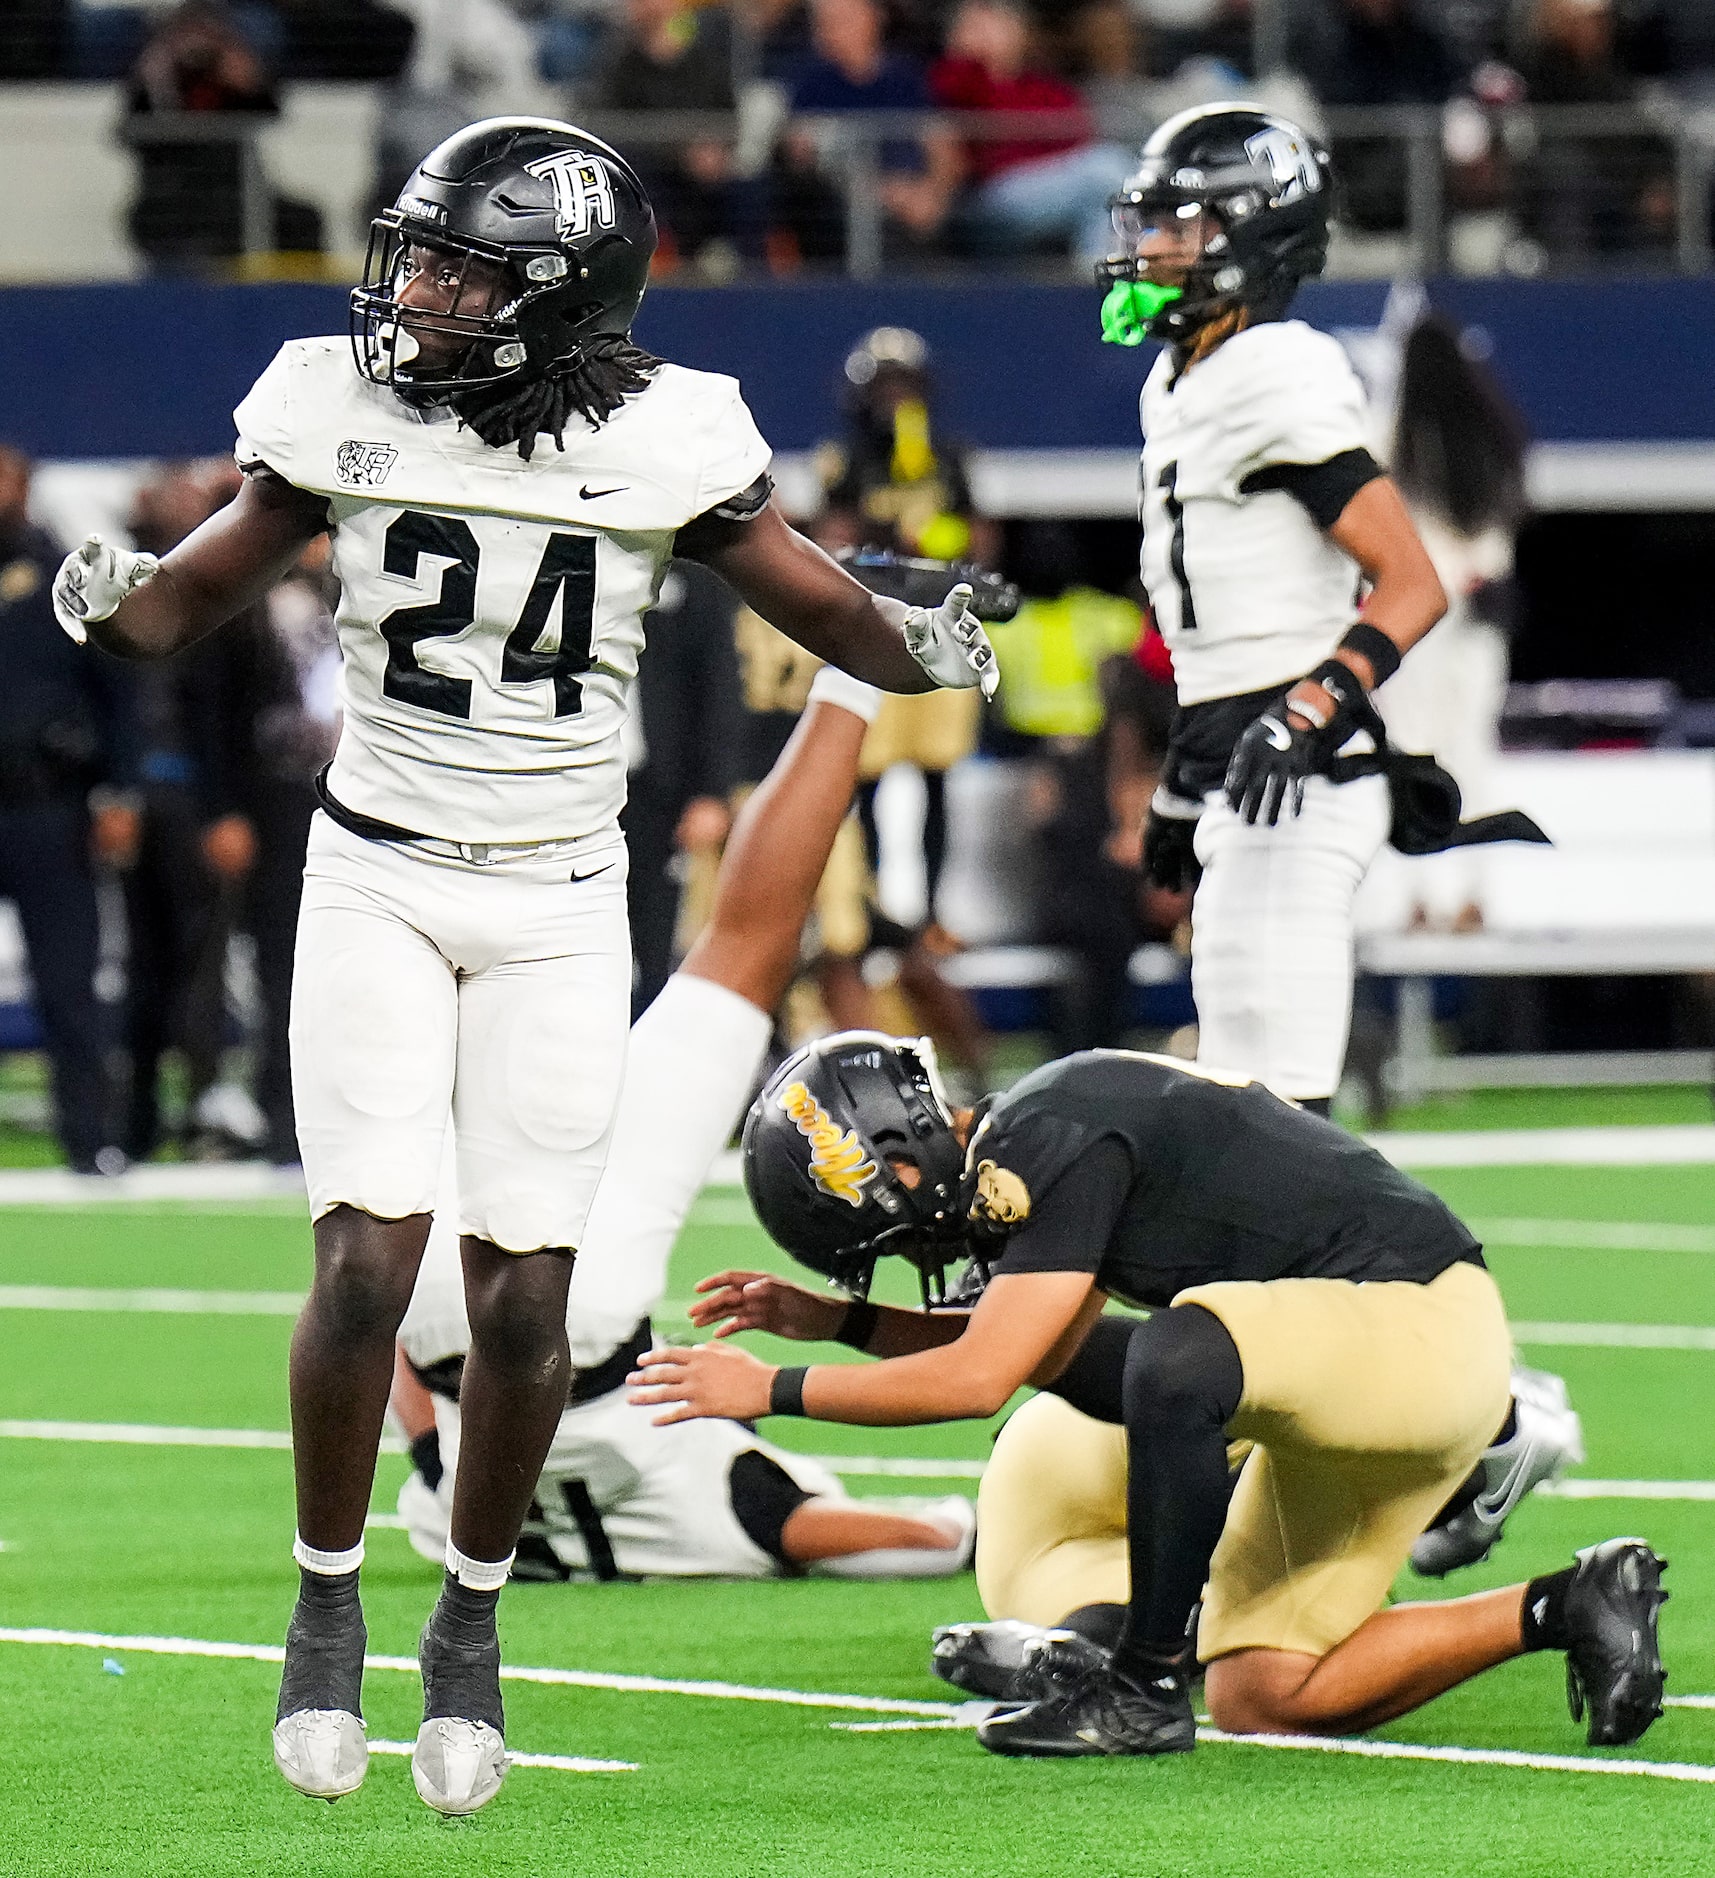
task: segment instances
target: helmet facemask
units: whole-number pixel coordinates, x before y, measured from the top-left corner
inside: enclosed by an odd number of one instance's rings
[[[1236,307],[1247,283],[1247,270],[1235,260],[1228,226],[1256,211],[1255,191],[1243,190],[1221,199],[1169,185],[1130,188],[1109,202],[1118,250],[1098,265],[1098,279],[1110,289],[1103,305],[1103,337],[1110,342],[1135,346],[1146,338],[1181,339]],[[1197,245],[1184,260],[1151,260],[1140,255],[1141,244],[1164,229],[1182,241],[1188,228],[1197,230]],[[1151,278],[1152,268],[1179,273],[1179,280],[1169,283]]]
[[[538,303],[559,292],[569,268],[564,257],[551,251],[527,256],[478,242],[449,242],[445,235],[415,222],[398,207],[384,211],[373,223],[362,285],[352,294],[352,338],[358,368],[365,378],[388,389],[416,409],[449,404],[463,394],[532,376],[526,326]],[[400,297],[414,274],[413,250],[425,250],[457,265],[461,274],[447,312],[403,305]],[[502,269],[500,304],[481,314],[460,310],[476,293],[465,281],[474,259]],[[460,341],[460,348],[443,362],[420,362],[420,338],[431,335]]]

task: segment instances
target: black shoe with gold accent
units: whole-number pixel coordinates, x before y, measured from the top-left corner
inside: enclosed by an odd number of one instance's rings
[[[1049,1693],[1027,1706],[993,1715],[977,1726],[978,1741],[991,1752],[1012,1756],[1156,1755],[1191,1751],[1195,1744],[1195,1725],[1186,1678],[1177,1668],[1145,1682],[1134,1678],[1105,1661],[1088,1663],[1079,1674],[1066,1674],[1072,1665],[1062,1662],[1037,1666]]]

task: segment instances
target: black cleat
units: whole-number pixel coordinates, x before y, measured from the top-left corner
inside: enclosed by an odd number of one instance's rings
[[[1029,1705],[992,1716],[977,1726],[978,1741],[990,1752],[1011,1756],[1063,1757],[1101,1755],[1157,1755],[1187,1752],[1195,1746],[1195,1723],[1187,1684],[1181,1672],[1168,1672],[1144,1685],[1115,1670],[1104,1652],[1079,1637],[1082,1651],[1102,1656],[1099,1665],[1086,1657],[1081,1671],[1076,1670],[1074,1655],[1055,1644],[1036,1654],[1049,1660],[1036,1662],[1035,1669],[1047,1685],[1047,1693]]]
[[[980,1623],[972,1622],[937,1627],[932,1634],[931,1670],[936,1676],[973,1695],[1003,1702],[1028,1702],[1039,1693],[1033,1681],[1026,1681],[1022,1675],[1027,1647],[1052,1634],[1045,1627],[1016,1620],[1006,1619]]]
[[[1616,1538],[1578,1552],[1576,1572],[1565,1594],[1565,1621],[1572,1640],[1567,1651],[1568,1704],[1574,1722],[1588,1716],[1587,1740],[1592,1746],[1621,1746],[1636,1741],[1662,1713],[1666,1676],[1659,1650],[1658,1613],[1668,1595],[1659,1584],[1667,1563],[1639,1538]]]

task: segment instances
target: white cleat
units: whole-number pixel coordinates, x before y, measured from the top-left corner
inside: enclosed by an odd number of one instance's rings
[[[1581,1421],[1570,1401],[1565,1380],[1552,1373],[1515,1365],[1511,1375],[1516,1429],[1510,1440],[1490,1447],[1477,1463],[1482,1485],[1471,1503],[1443,1524],[1429,1529],[1415,1542],[1411,1555],[1412,1566],[1420,1575],[1438,1577],[1486,1558],[1501,1536],[1507,1520],[1529,1492],[1558,1478],[1567,1466],[1584,1462]]]
[[[411,1764],[417,1792],[426,1804],[444,1815],[459,1816],[475,1813],[497,1794],[505,1777],[508,1764],[502,1735],[489,1724],[458,1719],[436,1718],[424,1721],[419,1731]]]
[[[347,1710],[300,1710],[281,1719],[273,1729],[274,1762],[285,1780],[300,1794],[333,1802],[361,1787],[368,1770],[369,1753],[362,1720]]]

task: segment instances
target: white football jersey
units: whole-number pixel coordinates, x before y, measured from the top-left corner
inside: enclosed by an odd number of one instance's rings
[[[1314,465],[1368,444],[1368,423],[1362,387],[1339,342],[1301,322],[1268,322],[1241,331],[1174,379],[1171,353],[1159,356],[1142,391],[1142,575],[1159,628],[1172,651],[1179,701],[1188,705],[1292,681],[1329,656],[1355,618],[1359,571],[1292,495],[1280,488],[1246,488],[1247,480],[1276,466]]]
[[[417,413],[355,371],[346,340],[323,337],[286,344],[236,411],[240,465],[265,464],[288,482],[329,499],[343,669],[344,725],[328,784],[339,803],[364,815],[447,840],[498,843],[581,837],[611,824],[625,799],[622,729],[644,629],[680,526],[754,485],[771,458],[733,379],[668,365],[599,428],[573,415],[560,452],[544,437],[529,463],[513,447],[491,448],[446,412]]]

